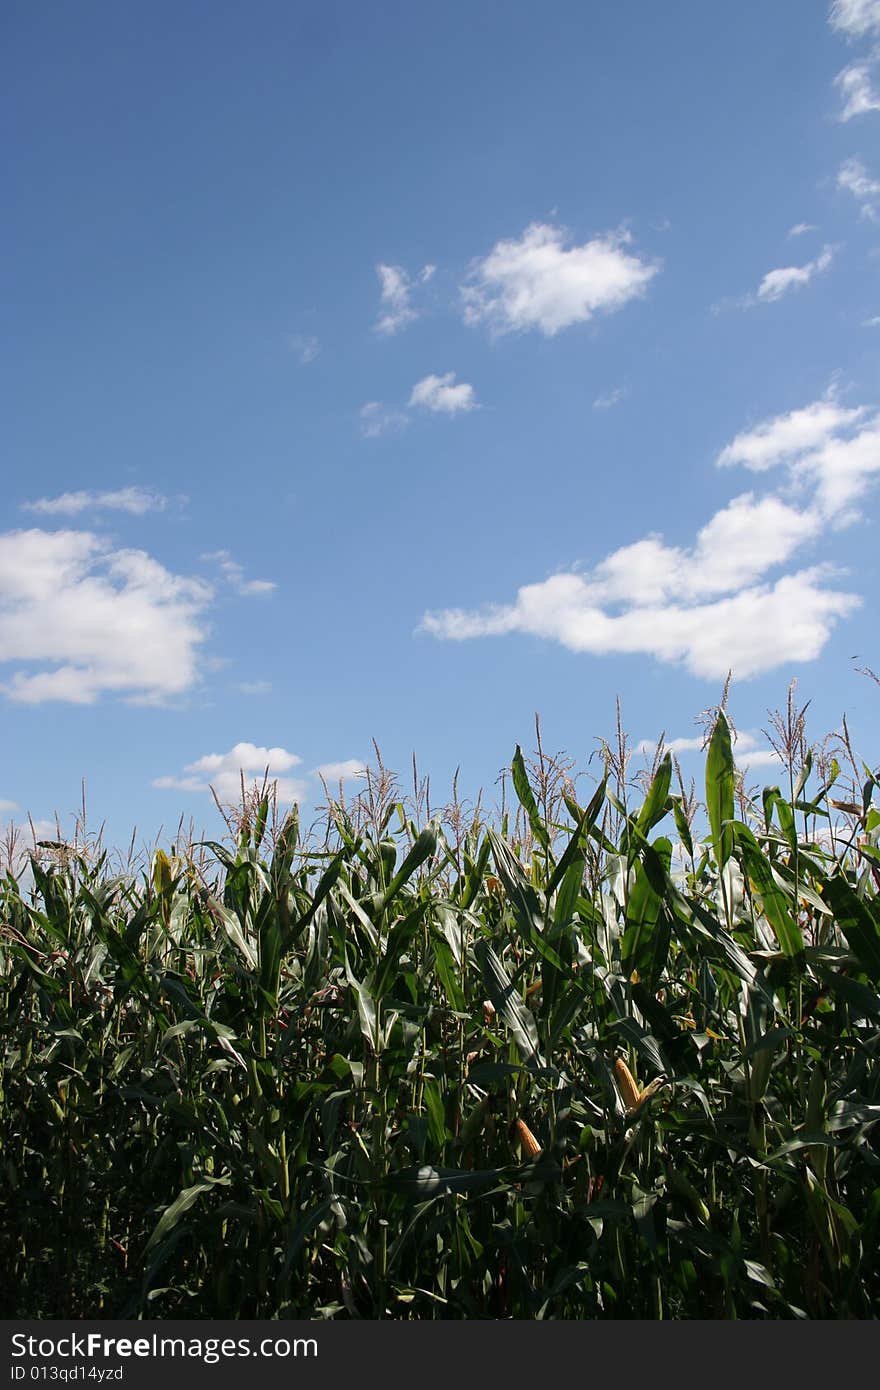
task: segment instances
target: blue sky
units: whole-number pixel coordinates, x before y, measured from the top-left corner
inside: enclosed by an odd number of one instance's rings
[[[742,759],[764,778],[762,728],[795,677],[817,738],[847,715],[867,758],[878,692],[855,668],[876,667],[880,445],[880,0],[701,3],[408,4],[159,2],[137,8],[8,4],[3,117],[7,132],[4,389],[6,480],[0,529],[0,690],[4,729],[0,816],[42,822],[75,809],[84,777],[91,813],[121,842],[136,824],[144,839],[186,815],[215,826],[209,786],[224,794],[269,763],[284,795],[319,801],[318,767],[347,773],[350,792],[375,737],[389,766],[407,774],[414,749],[441,802],[459,765],[463,792],[488,791],[540,711],[546,746],[584,761],[613,726],[617,695],[632,739],[694,739],[696,714],[718,700],[728,667]]]

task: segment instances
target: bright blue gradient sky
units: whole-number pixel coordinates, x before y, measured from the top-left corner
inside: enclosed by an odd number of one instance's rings
[[[869,758],[879,691],[856,667],[880,667],[877,618],[880,449],[880,0],[621,3],[281,3],[13,4],[5,6],[5,480],[0,540],[1,819],[68,817],[85,777],[91,812],[116,840],[175,826],[181,813],[217,828],[211,797],[269,761],[284,794],[319,800],[318,767],[347,763],[349,792],[375,737],[389,766],[407,774],[414,749],[441,802],[459,765],[463,792],[488,791],[540,711],[546,745],[585,760],[613,726],[616,695],[633,739],[695,739],[694,716],[718,700],[728,666],[742,761],[775,779],[759,732],[795,677],[816,737],[848,717]]]

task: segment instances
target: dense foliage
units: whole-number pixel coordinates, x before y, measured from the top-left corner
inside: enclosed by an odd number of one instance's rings
[[[232,844],[153,855],[144,873],[112,872],[107,856],[48,844],[0,885],[0,1316],[520,1318],[875,1317],[880,1306],[880,1053],[880,818],[877,776],[866,767],[844,795],[838,765],[789,748],[787,786],[751,799],[737,783],[728,720],[720,711],[707,741],[705,799],[689,796],[662,746],[637,798],[623,757],[606,748],[604,776],[582,797],[552,759],[512,760],[518,810],[418,818],[381,779],[355,807],[332,801],[323,835],[301,837],[295,812],[271,833],[269,796],[243,809]]]

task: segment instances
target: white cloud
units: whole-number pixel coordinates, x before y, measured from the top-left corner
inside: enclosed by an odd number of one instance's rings
[[[228,550],[223,549],[204,554],[201,559],[215,562],[224,578],[240,597],[266,597],[278,587],[274,581],[245,579],[243,566],[232,558]]]
[[[402,267],[383,264],[376,266],[381,285],[381,309],[380,316],[375,326],[377,331],[386,335],[392,335],[400,331],[416,319],[418,315],[411,305],[411,283],[409,275]]]
[[[530,225],[518,240],[500,240],[475,267],[469,284],[462,289],[466,323],[486,322],[494,333],[537,329],[549,337],[570,326],[589,321],[596,313],[617,311],[634,298],[643,294],[660,267],[624,249],[631,240],[627,232],[608,233],[585,243],[566,248],[568,234],[561,228],[539,223]]]
[[[612,408],[623,400],[627,394],[626,388],[622,387],[617,387],[604,394],[601,394],[594,399],[593,404],[594,409],[604,410]]]
[[[213,789],[220,801],[226,804],[239,802],[243,776],[246,792],[260,786],[267,771],[269,781],[276,783],[279,800],[286,802],[300,801],[307,793],[307,783],[285,775],[301,763],[302,758],[281,747],[266,747],[240,741],[225,753],[207,754],[184,767],[183,775],[157,777],[152,784],[155,788],[204,793]]]
[[[208,636],[203,614],[213,592],[202,580],[174,575],[141,549],[113,550],[106,540],[90,532],[30,530],[0,534],[0,663],[22,663],[0,689],[12,700],[28,703],[57,700],[89,705],[107,691],[141,702],[157,702],[185,693],[198,681],[200,646]]]
[[[43,515],[78,515],[85,511],[116,510],[139,516],[151,511],[164,511],[168,504],[168,498],[135,486],[125,488],[112,491],[82,490],[67,492],[52,498],[43,498],[22,504],[23,509]]]
[[[328,785],[342,781],[355,778],[363,775],[366,769],[366,765],[363,761],[356,759],[348,759],[340,761],[324,763],[314,769],[314,775],[321,777]]]
[[[372,401],[365,404],[360,411],[360,425],[362,435],[367,438],[375,438],[389,431],[396,431],[405,428],[408,423],[408,418],[405,413],[393,408],[384,406],[381,402]]]
[[[723,678],[730,669],[743,680],[791,662],[811,660],[818,656],[837,620],[851,613],[860,602],[857,596],[824,588],[825,570],[814,568],[781,577],[774,585],[755,585],[714,602],[636,605],[619,614],[610,614],[595,603],[589,580],[575,574],[562,574],[520,589],[515,603],[484,615],[453,610],[425,616],[423,629],[439,637],[455,639],[518,632],[554,639],[574,652],[597,655],[646,654],[666,663],[681,663],[694,675],[714,680]]]
[[[742,772],[761,767],[783,767],[783,759],[773,749],[745,749],[741,755],[738,748],[735,752],[735,761]]]
[[[453,414],[474,409],[477,405],[473,386],[466,383],[455,383],[455,372],[448,372],[441,376],[432,373],[419,381],[413,388],[409,402],[410,407],[422,407],[436,413]]]
[[[741,464],[752,471],[760,472],[808,452],[822,447],[837,434],[862,420],[866,412],[865,407],[843,408],[831,397],[763,422],[746,432],[740,434],[720,452],[716,462],[720,467]]]
[[[308,365],[319,355],[321,348],[319,340],[316,336],[296,334],[288,337],[288,344],[290,348],[296,355],[301,365]]]
[[[878,220],[878,204],[880,204],[880,182],[869,175],[865,166],[859,158],[853,156],[842,164],[837,177],[837,186],[853,195],[859,203],[862,215],[873,220]]]
[[[855,117],[875,111],[880,111],[880,94],[873,87],[871,73],[873,65],[872,61],[861,61],[847,66],[835,77],[835,85],[839,88],[843,105],[838,118],[841,122],[846,122]]]
[[[237,687],[240,693],[248,695],[262,695],[270,693],[272,689],[272,683],[265,680],[257,680],[259,681],[240,682]]]
[[[813,231],[817,230],[815,225],[802,222],[792,226],[789,230],[788,237],[798,237]]]
[[[650,535],[610,553],[588,573],[561,573],[519,589],[515,602],[474,611],[455,609],[425,614],[421,629],[443,639],[457,640],[519,632],[556,640],[571,650],[599,655],[643,652],[665,662],[683,663],[693,674],[718,680],[731,668],[743,679],[791,662],[812,660],[819,655],[836,622],[850,614],[862,602],[857,595],[831,587],[832,570],[819,564],[769,580],[769,572],[787,564],[802,546],[819,538],[828,527],[848,524],[859,516],[854,505],[880,470],[880,416],[870,417],[865,407],[844,408],[828,398],[764,423],[738,437],[719,454],[718,464],[738,463],[760,472],[785,463],[789,488],[808,495],[804,505],[798,506],[777,493],[740,495],[710,518],[688,548],[667,545],[660,536]]]
[[[791,291],[805,286],[816,276],[829,268],[833,259],[833,248],[825,247],[822,253],[815,259],[802,266],[793,266],[774,269],[764,275],[755,297],[748,297],[743,303],[747,307],[756,302],[775,302]]]
[[[759,745],[759,737],[754,733],[741,730],[734,732],[733,740],[735,761],[741,769],[780,764],[781,760],[773,749]],[[677,756],[701,752],[705,749],[706,741],[704,736],[674,738],[670,740],[664,739],[663,748]],[[656,740],[644,739],[636,747],[636,752],[653,756],[657,749],[658,745]]]
[[[18,805],[15,801],[2,798],[0,798],[0,813],[13,811],[18,809]]]
[[[864,321],[862,326],[871,328],[876,327],[880,327],[880,316],[873,316]]]
[[[880,33],[880,0],[834,0],[829,13],[829,22],[832,27],[850,37],[859,38],[874,32]]]
[[[705,741],[702,736],[695,737],[680,737],[669,740],[664,738],[663,744],[664,750],[676,755],[702,751]],[[658,741],[654,739],[643,739],[636,745],[635,752],[639,754],[653,755],[658,749]]]
[[[412,303],[413,290],[428,283],[435,275],[437,267],[428,263],[419,271],[415,283],[404,267],[382,263],[376,266],[381,285],[380,314],[375,325],[376,331],[387,336],[400,332],[419,317],[419,312]]]
[[[720,453],[717,461],[720,466],[739,463],[754,471],[763,471],[785,463],[792,482],[799,487],[813,487],[814,493],[812,508],[804,513],[838,526],[851,523],[858,515],[854,507],[880,469],[880,415],[871,416],[866,407],[845,408],[828,398],[807,407],[759,424],[754,430],[740,435]]]

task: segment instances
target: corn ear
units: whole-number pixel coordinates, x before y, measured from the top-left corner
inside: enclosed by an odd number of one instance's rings
[[[641,1097],[641,1093],[635,1080],[626,1063],[621,1059],[617,1059],[614,1064],[616,1082],[627,1111],[635,1109],[638,1105]]]
[[[518,1145],[524,1158],[529,1159],[537,1157],[542,1152],[541,1147],[524,1120],[516,1118],[512,1126],[512,1137]]]

